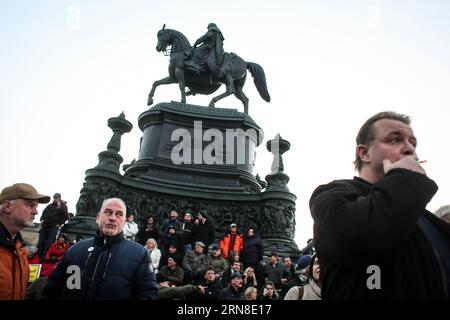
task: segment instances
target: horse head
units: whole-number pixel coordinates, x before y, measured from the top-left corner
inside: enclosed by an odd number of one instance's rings
[[[166,51],[168,46],[172,44],[170,35],[167,28],[166,30],[165,27],[165,23],[160,31],[158,31],[157,36],[158,41],[156,47],[156,51],[160,52],[162,51]]]
[[[191,47],[190,43],[187,39],[182,33],[175,30],[170,29],[166,29],[164,24],[162,29],[158,31],[157,36],[158,41],[155,49],[159,52],[163,51],[167,51],[167,47],[172,46],[172,49],[179,50],[184,50]]]

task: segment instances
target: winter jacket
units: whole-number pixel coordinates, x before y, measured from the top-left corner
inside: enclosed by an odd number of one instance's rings
[[[158,277],[159,281],[169,281],[170,285],[181,286],[184,280],[184,271],[181,267],[177,266],[173,269],[170,269],[167,265],[162,267],[161,267],[158,273]]]
[[[46,206],[46,207],[43,211],[41,218],[41,220],[45,220],[44,221],[42,225],[42,228],[52,228],[56,226],[57,224],[61,225],[65,223],[69,217],[68,216],[68,210],[66,204],[62,201],[60,208],[57,208],[56,204],[52,203]]]
[[[212,267],[217,274],[219,274],[219,276],[222,276],[225,271],[229,268],[229,264],[228,261],[221,256],[217,257],[212,253],[208,256],[208,258],[207,265]]]
[[[182,265],[184,270],[194,272],[201,273],[206,271],[207,263],[207,258],[205,254],[201,253],[202,254],[197,254],[195,251],[191,250],[186,253],[184,257]]]
[[[303,286],[295,286],[290,289],[287,293],[284,298],[284,300],[321,300],[321,289],[319,285],[317,284],[313,278],[309,278],[309,280],[307,284]]]
[[[152,238],[156,240],[159,245],[160,243],[159,241],[160,233],[157,225],[153,224],[154,225],[150,225],[146,224],[145,226],[140,229],[136,235],[136,241],[137,241],[144,246],[145,246],[146,243],[148,239]]]
[[[230,248],[231,236],[231,234],[226,234],[222,240],[220,242],[220,247],[222,251],[222,256],[227,260],[230,256],[232,250],[235,253],[239,253],[242,251],[243,245],[243,238],[242,234],[236,234],[236,238],[234,243],[233,248]]]
[[[134,242],[135,238],[135,237],[138,232],[138,226],[134,221],[132,222],[126,221],[124,225],[123,234],[126,239],[133,240]]]
[[[193,242],[195,242],[199,241],[203,242],[206,246],[207,247],[213,243],[215,238],[215,232],[214,227],[210,220],[206,220],[204,224],[200,222],[194,226],[194,237]]]
[[[256,236],[248,237],[248,236],[244,238],[243,244],[243,248],[240,257],[241,260],[244,265],[257,265],[262,260],[263,256],[263,245],[260,237]]]
[[[25,297],[29,275],[29,267],[27,259],[27,251],[23,246],[23,241],[20,233],[17,233],[13,239],[1,222],[0,224],[0,300],[20,300],[25,298]]]
[[[244,300],[244,296],[242,291],[240,290],[236,291],[233,287],[229,286],[219,291],[218,298],[218,300]]]
[[[147,251],[137,243],[125,240],[122,233],[112,237],[98,235],[94,238],[79,242],[70,247],[49,278],[43,293],[44,299],[85,299],[89,300],[104,299],[113,300],[136,299],[153,300],[157,299],[157,286],[156,281]],[[73,286],[78,273],[74,269],[80,270],[77,276],[81,276],[79,288]]]
[[[58,241],[55,241],[50,247],[46,254],[45,259],[42,265],[41,272],[40,276],[47,277],[52,273],[56,266],[58,262],[62,259],[64,254],[67,250],[69,247],[69,243],[65,242],[61,244],[58,243]]]
[[[195,223],[191,221],[191,222],[182,221],[181,226],[180,235],[183,245],[193,244],[194,235]]]
[[[268,280],[273,282],[276,288],[277,289],[281,289],[282,285],[281,279],[283,278],[288,279],[290,275],[289,271],[283,263],[279,262],[276,263],[275,266],[268,262],[268,263],[264,265],[263,272],[265,278],[268,278]]]
[[[339,180],[318,187],[312,195],[310,202],[311,213],[314,220],[314,241],[320,262],[321,272],[322,296],[323,300],[332,299],[448,299],[448,283],[450,276],[448,263],[450,231],[450,225],[426,211],[425,207],[437,190],[437,185],[425,175],[404,169],[394,169],[373,185],[356,176],[353,180]],[[421,222],[432,226],[434,235],[439,236],[444,240],[440,243],[447,249],[433,247],[423,228]],[[374,276],[378,278],[379,285],[377,285]],[[369,281],[376,286],[368,286]]]
[[[148,253],[153,267],[155,271],[156,273],[158,269],[160,264],[161,256],[161,251],[157,248],[153,248],[151,251],[147,249],[146,249]]]
[[[196,296],[201,295],[199,286],[195,285],[189,285],[191,284],[177,287],[159,287],[158,290],[158,300],[184,300],[191,299]]]
[[[177,220],[166,219],[163,223],[161,227],[160,234],[161,232],[161,244],[163,248],[167,250],[170,245],[172,244],[176,246],[179,251],[182,245],[181,236],[182,235],[181,228],[181,221]],[[175,234],[172,234],[168,231],[171,229],[175,230]]]

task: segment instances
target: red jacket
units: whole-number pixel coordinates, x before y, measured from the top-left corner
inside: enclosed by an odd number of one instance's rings
[[[239,253],[242,251],[243,245],[243,238],[242,234],[236,234],[236,237],[233,248],[230,248],[231,236],[231,234],[226,234],[222,240],[220,242],[220,247],[222,251],[222,256],[226,259],[228,259],[230,255],[230,251],[234,251],[234,253]]]
[[[44,263],[43,263],[40,276],[43,277],[43,276],[48,277],[52,273],[55,268],[57,264],[62,258],[64,254],[69,247],[69,244],[66,242],[62,244],[59,244],[56,240],[51,246],[47,252],[46,255]]]

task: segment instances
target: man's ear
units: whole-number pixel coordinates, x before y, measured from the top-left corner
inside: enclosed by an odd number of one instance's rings
[[[2,205],[3,205],[3,208],[6,213],[10,213],[11,206],[11,202],[9,200],[5,200]]]
[[[370,161],[370,157],[368,153],[368,146],[363,144],[357,145],[356,152],[361,162],[365,163],[369,163]]]

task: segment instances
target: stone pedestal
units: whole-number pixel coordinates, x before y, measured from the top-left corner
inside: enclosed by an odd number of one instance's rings
[[[161,223],[167,217],[171,207],[176,206],[182,215],[186,210],[205,213],[214,223],[217,242],[227,232],[231,223],[237,223],[239,232],[245,232],[251,226],[262,237],[266,253],[274,251],[281,255],[299,256],[299,250],[294,242],[295,226],[295,204],[296,196],[287,189],[288,176],[281,169],[273,170],[266,178],[267,182],[257,179],[254,174],[255,151],[263,139],[263,131],[249,116],[234,109],[218,109],[172,102],[158,104],[141,114],[138,121],[139,127],[143,134],[137,159],[122,167],[126,170],[123,175],[117,170],[112,170],[110,165],[100,165],[86,171],[86,181],[83,186],[77,206],[77,216],[70,230],[79,232],[81,228],[76,228],[76,220],[80,217],[95,217],[104,198],[119,197],[125,201],[128,212],[133,213],[139,222],[143,222],[148,213],[155,215],[157,223]],[[92,224],[84,234],[93,234],[96,230],[96,224]],[[284,140],[281,150],[287,151]],[[271,147],[276,142],[271,140]],[[274,148],[268,147],[275,154]]]

